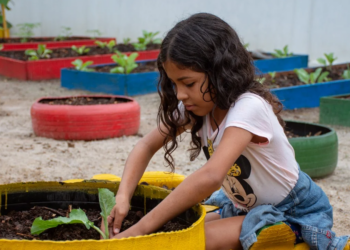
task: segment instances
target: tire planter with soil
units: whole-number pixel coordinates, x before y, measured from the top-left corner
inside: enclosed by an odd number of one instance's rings
[[[300,166],[300,168],[312,178],[318,178],[326,176],[332,173],[337,166],[338,154],[338,140],[336,132],[331,128],[319,124],[315,124],[295,121],[286,121],[286,129],[301,137],[289,138],[289,141],[294,148],[296,159]],[[318,133],[321,135],[311,136]]]
[[[34,41],[32,41],[21,43],[20,40],[22,38],[8,38],[0,39],[0,44],[3,44],[3,51],[20,50],[32,49],[36,49],[39,44],[45,44],[47,49],[54,48],[61,48],[70,47],[74,45],[77,46],[91,46],[95,45],[95,41],[108,42],[112,40],[116,41],[116,38],[106,38],[104,37],[91,39],[90,37],[80,36],[73,36],[66,40],[60,41],[55,41],[55,37],[41,37],[29,38]]]
[[[320,123],[324,124],[328,124],[344,126],[350,127],[350,93],[348,93],[344,95],[338,95],[323,97],[320,100],[320,108],[319,119]]]
[[[124,239],[102,240],[73,240],[63,241],[39,240],[0,239],[0,249],[13,250],[21,249],[26,250],[44,250],[49,249],[54,250],[83,249],[141,249],[145,250],[164,249],[205,249],[204,223],[205,211],[202,206],[196,205],[183,213],[176,218],[181,224],[187,225],[187,228],[177,231],[155,233],[148,235]],[[44,206],[53,209],[67,209],[71,204],[74,209],[79,207],[83,209],[94,208],[99,209],[97,190],[99,188],[107,188],[115,193],[119,186],[119,182],[89,181],[77,183],[47,182],[7,184],[8,185],[0,185],[1,215],[7,215],[11,211],[22,211],[30,209],[36,206]],[[131,208],[148,212],[158,204],[168,195],[170,191],[152,186],[147,186],[139,185],[136,190],[131,201]]]
[[[53,105],[46,103],[55,100],[68,100],[73,97],[47,97],[39,99],[32,105],[31,110],[32,124],[35,135],[60,140],[90,140],[110,138],[137,134],[140,123],[140,107],[138,103],[129,97],[120,96],[96,95],[94,96],[79,96],[74,98],[100,99],[98,98],[115,100],[121,103],[102,104],[94,105]]]
[[[275,72],[282,71],[293,70],[296,68],[303,68],[307,67],[308,63],[308,55],[293,55],[293,56],[282,58],[263,59],[259,60],[254,60],[254,64],[257,69],[262,73]]]
[[[285,109],[310,108],[319,107],[320,103],[320,98],[326,96],[334,95],[338,95],[346,93],[350,93],[350,80],[332,80],[327,82],[311,84],[295,86],[288,87],[274,88],[270,91],[277,96],[281,101]],[[292,71],[285,71],[276,73],[276,78],[279,76],[287,76],[291,74],[296,74]],[[346,68],[346,64],[340,64],[339,65],[335,65],[331,68],[337,69],[338,68]],[[317,68],[306,68],[307,73],[313,71]],[[267,74],[263,77],[269,77]]]
[[[138,73],[122,74],[118,74],[103,72],[90,72],[78,71],[71,68],[61,69],[61,86],[70,89],[76,89],[87,90],[93,92],[101,92],[109,94],[134,96],[139,95],[153,93],[157,92],[157,81],[159,77],[159,71]],[[101,65],[92,66],[91,68],[103,67],[108,66],[115,67],[117,64],[107,64]],[[137,63],[142,64],[153,61],[140,61]]]

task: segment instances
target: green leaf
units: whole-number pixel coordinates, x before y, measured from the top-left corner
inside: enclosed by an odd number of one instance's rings
[[[276,72],[269,72],[268,74],[270,75],[272,79],[274,79],[276,75]]]
[[[294,71],[297,75],[300,81],[306,83],[304,84],[309,84],[310,77],[308,73],[303,69],[295,69]]]
[[[317,61],[321,64],[325,66],[327,65],[326,62],[326,60],[322,58],[318,58]]]
[[[124,74],[124,68],[120,66],[119,66],[112,68],[110,71],[110,73],[115,73]]]
[[[75,67],[75,69],[79,70],[83,67],[82,66],[83,63],[81,59],[77,59],[72,62],[70,63],[73,64]]]
[[[130,64],[134,63],[139,54],[135,52],[131,53],[127,59],[127,63]]]
[[[138,64],[136,63],[132,63],[134,64],[127,65],[126,68],[126,74],[128,74],[134,69],[138,67]]]
[[[155,39],[151,42],[154,44],[161,44],[162,41],[161,38],[156,38],[158,39]]]
[[[42,220],[42,217],[37,218],[35,219],[31,228],[31,234],[36,235],[38,235],[44,231],[48,229],[56,227],[63,224],[84,224],[88,230],[89,228],[90,230],[91,223],[93,224],[94,223],[89,221],[84,211],[80,209],[74,209],[69,213],[69,218],[63,217],[59,217],[49,220]]]
[[[109,190],[105,188],[100,188],[98,189],[99,197],[99,202],[101,209],[101,215],[103,219],[105,227],[105,230],[106,238],[109,238],[109,234],[107,217],[108,217],[116,203],[115,201],[114,194],[114,193]]]
[[[317,78],[318,78],[322,71],[322,68],[320,68],[316,69],[313,73],[310,74],[310,81],[311,83],[315,83]]]
[[[322,73],[318,78],[317,82],[320,83],[324,81],[327,81],[327,76],[330,74],[328,73],[330,72],[326,71]]]

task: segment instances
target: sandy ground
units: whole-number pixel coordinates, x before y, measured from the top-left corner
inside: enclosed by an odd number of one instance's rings
[[[30,108],[36,99],[45,96],[63,96],[83,94],[92,94],[85,91],[74,91],[61,88],[59,80],[55,80],[36,82],[27,82],[0,77],[0,184],[33,181],[59,181],[80,178],[90,179],[93,175],[103,173],[110,173],[121,176],[124,164],[128,154],[140,138],[139,136],[133,136],[95,141],[73,141],[73,147],[69,146],[67,141],[59,141],[51,139],[36,137],[33,133],[30,114]],[[350,157],[350,128],[333,126],[338,135],[339,143],[338,165],[335,171],[331,176],[321,179],[315,180],[317,184],[321,186],[328,196],[334,209],[334,231],[339,235],[350,234]],[[157,93],[134,97],[141,104],[141,124],[139,133],[144,135],[156,126],[156,116],[159,100]],[[190,138],[188,134],[175,153],[176,165],[176,173],[188,175],[205,163],[205,158],[202,153],[193,163],[189,161],[188,147]],[[282,118],[312,122],[318,122],[319,108],[303,109],[283,112]],[[168,170],[164,165],[162,150],[154,156],[147,170],[151,171],[160,170]]]

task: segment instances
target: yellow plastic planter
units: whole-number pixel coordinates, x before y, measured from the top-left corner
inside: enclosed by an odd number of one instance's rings
[[[4,28],[0,28],[0,38],[4,38],[6,33],[7,37],[11,36],[10,35],[10,30],[8,29],[7,28],[5,33],[3,29]]]
[[[32,240],[12,240],[0,239],[0,250],[48,250],[46,249],[55,250],[93,250],[97,249],[101,250],[108,249],[140,249],[144,250],[167,249],[173,250],[184,249],[205,249],[204,219],[206,212],[202,206],[196,205],[179,216],[179,218],[185,220],[192,225],[188,228],[183,230],[172,232],[160,233],[124,239],[102,240],[50,241]],[[6,214],[9,210],[24,210],[39,204],[55,208],[66,208],[72,204],[78,205],[82,208],[89,206],[93,206],[98,207],[97,188],[107,188],[116,193],[120,182],[100,181],[95,180],[71,183],[55,182],[20,183],[4,185],[0,185],[0,210],[2,214]],[[143,210],[149,211],[168,195],[170,191],[153,186],[138,185],[130,205],[133,207],[142,207]]]

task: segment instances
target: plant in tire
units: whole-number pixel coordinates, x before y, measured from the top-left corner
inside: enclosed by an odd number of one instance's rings
[[[49,220],[44,220],[40,217],[36,218],[33,223],[31,229],[31,234],[38,235],[48,229],[56,227],[63,224],[84,224],[87,229],[93,228],[99,232],[104,239],[109,239],[109,235],[108,224],[107,218],[115,204],[115,200],[113,192],[105,188],[100,188],[98,189],[100,208],[101,206],[101,216],[102,216],[105,228],[104,234],[99,228],[95,226],[93,222],[89,221],[84,211],[80,209],[74,209],[69,213],[69,218],[65,217],[59,217]]]
[[[113,73],[128,74],[134,69],[138,67],[137,62],[136,64],[135,60],[139,54],[134,52],[135,53],[131,53],[130,56],[125,55],[118,51],[116,51],[116,54],[111,57],[113,61],[117,63],[119,65],[118,66],[111,69],[110,72]]]
[[[39,44],[37,50],[29,49],[25,50],[25,55],[29,56],[29,60],[34,60],[45,59],[50,58],[50,54],[52,53],[52,50],[48,49],[46,49],[46,45],[42,44]]]

